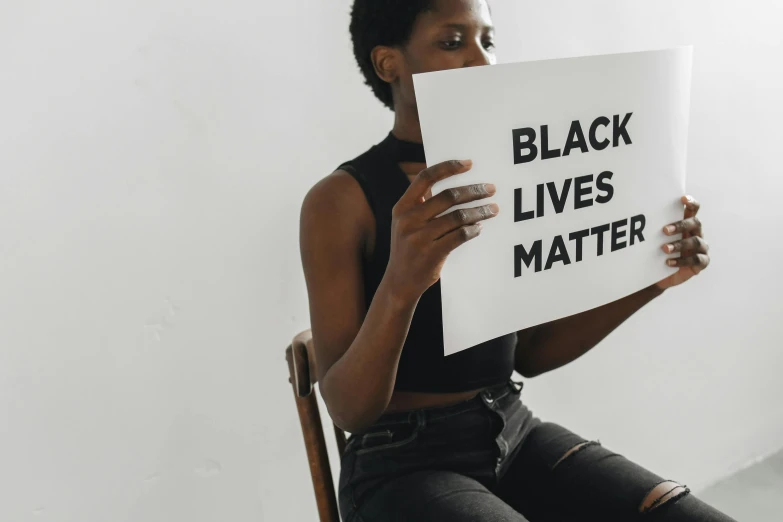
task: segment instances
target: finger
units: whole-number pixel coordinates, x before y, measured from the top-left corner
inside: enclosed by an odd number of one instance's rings
[[[447,254],[463,244],[475,238],[480,234],[482,226],[480,222],[470,225],[464,226],[452,231],[435,242],[436,246],[440,248],[443,254]]]
[[[690,218],[694,216],[699,212],[700,208],[700,203],[691,196],[687,195],[683,196],[681,200],[685,207],[684,218]]]
[[[687,219],[695,216],[699,212],[700,205],[692,196],[686,195],[681,198],[681,202],[685,205],[684,218]],[[683,234],[683,238],[691,237],[692,233],[684,230]]]
[[[697,273],[706,268],[710,262],[710,257],[706,254],[699,253],[692,256],[670,259],[667,260],[667,265],[671,267],[693,267]]]
[[[664,233],[667,235],[674,235],[680,233],[691,233],[700,235],[702,227],[702,224],[698,217],[694,216],[664,227]]]
[[[472,167],[472,161],[468,160],[452,160],[437,164],[421,171],[414,179],[411,184],[401,198],[398,203],[402,208],[406,208],[421,203],[436,182],[440,181],[454,175],[466,172]]]
[[[447,189],[429,199],[415,211],[421,213],[420,217],[427,220],[432,219],[456,205],[470,202],[486,198],[495,194],[496,190],[495,186],[491,184],[477,184],[466,186]]]
[[[438,239],[455,230],[467,225],[471,225],[496,216],[499,211],[499,206],[495,203],[472,208],[457,209],[430,222],[427,227],[434,238]]]
[[[662,249],[665,253],[670,254],[680,252],[690,252],[707,254],[709,250],[709,246],[706,240],[699,236],[694,236],[663,245]]]

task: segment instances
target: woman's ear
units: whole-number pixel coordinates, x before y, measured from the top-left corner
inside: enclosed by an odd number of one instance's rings
[[[371,59],[376,73],[380,79],[390,84],[394,83],[398,78],[400,74],[399,68],[400,64],[399,62],[401,57],[399,51],[391,47],[383,46],[376,46],[371,53]]]

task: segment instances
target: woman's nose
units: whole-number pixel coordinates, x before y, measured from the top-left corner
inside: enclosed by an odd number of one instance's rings
[[[484,48],[482,44],[477,43],[472,46],[469,58],[466,60],[465,67],[491,65],[494,61],[494,56]]]

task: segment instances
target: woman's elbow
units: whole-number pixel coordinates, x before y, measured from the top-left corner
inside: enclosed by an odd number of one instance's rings
[[[328,390],[322,384],[321,389],[323,399],[330,417],[335,426],[349,433],[361,433],[372,425],[381,415],[383,411],[374,405],[360,403],[357,399],[356,395],[348,397],[331,395]]]
[[[373,424],[371,423],[361,422],[361,419],[338,418],[331,416],[332,420],[335,426],[345,432],[353,434],[362,433]]]
[[[349,433],[361,433],[371,426],[380,415],[374,416],[363,414],[358,414],[351,412],[338,412],[327,407],[330,417],[335,426]]]
[[[531,379],[540,375],[545,372],[536,370],[530,367],[524,366],[516,369],[516,371],[523,377],[527,379]]]
[[[515,371],[525,378],[530,379],[538,376],[548,371],[544,369],[531,357],[521,357],[517,356],[515,363]]]

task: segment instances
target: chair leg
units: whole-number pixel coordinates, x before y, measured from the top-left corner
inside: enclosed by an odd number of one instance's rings
[[[306,448],[319,515],[321,522],[340,522],[336,499],[335,491],[317,402],[314,392],[302,398],[297,395],[294,382],[292,388],[298,412]],[[293,374],[293,363],[288,356],[289,371]]]

